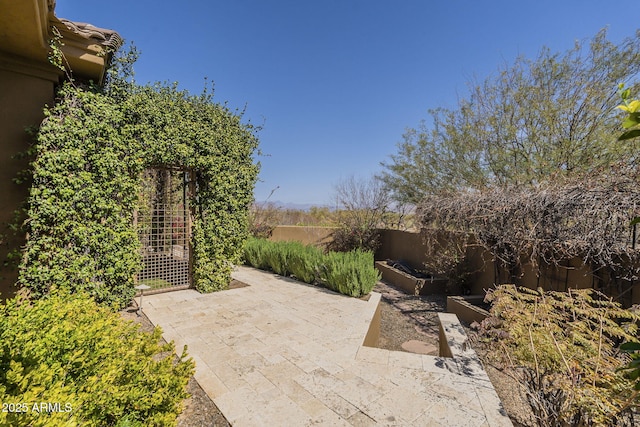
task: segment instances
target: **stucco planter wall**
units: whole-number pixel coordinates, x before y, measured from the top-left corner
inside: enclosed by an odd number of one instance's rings
[[[447,289],[448,279],[444,278],[418,278],[401,271],[390,266],[385,261],[377,261],[375,264],[377,269],[382,273],[382,280],[400,289],[409,294],[414,295],[445,294]]]
[[[484,301],[484,295],[474,295],[472,296],[447,296],[447,313],[453,313],[462,321],[468,324],[475,322],[479,323],[487,317],[489,316],[489,312],[477,305],[480,304]]]

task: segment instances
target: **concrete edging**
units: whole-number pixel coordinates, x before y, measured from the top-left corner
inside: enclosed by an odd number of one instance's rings
[[[445,294],[448,281],[447,279],[438,277],[430,279],[418,278],[387,265],[385,261],[375,261],[375,267],[382,273],[382,280],[398,288],[411,295],[418,295],[441,294]]]
[[[447,296],[447,312],[457,314],[458,319],[468,324],[471,324],[475,322],[479,323],[489,316],[489,311],[475,305],[473,303],[484,302],[484,296],[480,295],[474,295],[472,296]]]

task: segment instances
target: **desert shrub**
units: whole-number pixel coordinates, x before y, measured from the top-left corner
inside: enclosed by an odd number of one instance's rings
[[[391,201],[390,194],[378,179],[372,178],[364,179],[351,176],[342,180],[334,186],[336,205],[342,208],[338,217],[339,227],[332,235],[332,240],[327,246],[328,250],[346,252],[356,249],[375,252],[379,246],[379,233],[377,229],[387,223],[390,214],[389,210]]]
[[[270,268],[267,262],[265,253],[267,249],[273,243],[265,239],[257,238],[249,238],[245,244],[244,249],[244,257],[245,263],[255,268],[264,269]]]
[[[357,249],[374,252],[380,247],[380,238],[378,229],[366,226],[362,226],[343,224],[331,234],[332,239],[326,244],[327,250],[337,252],[348,252]]]
[[[312,284],[316,279],[318,275],[318,270],[322,260],[322,252],[316,247],[308,245],[306,246],[298,243],[295,248],[291,253],[288,262],[288,266],[291,274],[301,281]]]
[[[632,397],[636,397],[640,392],[640,342],[634,341],[629,341],[620,346],[621,350],[629,354],[631,359],[628,364],[618,369],[621,371],[624,371],[629,378],[635,382]]]
[[[271,237],[272,233],[275,228],[275,226],[263,223],[253,222],[250,218],[249,227],[249,231],[250,235],[254,237],[267,239],[267,238]]]
[[[525,387],[529,403],[537,416],[539,425],[570,426],[615,425],[634,425],[634,408],[639,402],[636,394],[631,394],[634,380],[618,369],[629,361],[628,356],[617,349],[621,342],[637,340],[639,316],[613,302],[602,294],[590,289],[555,292],[536,291],[511,285],[503,285],[488,293],[488,300],[492,302],[491,315],[479,326],[483,335],[493,341],[491,356],[511,372]]]
[[[368,294],[373,288],[380,277],[379,273],[374,266],[374,260],[372,252],[357,249],[352,251],[343,253],[339,252],[329,252],[323,257],[321,269],[321,280],[325,285],[328,288],[346,295],[357,297]]]
[[[275,273],[282,276],[287,276],[290,272],[288,268],[288,261],[293,248],[290,242],[274,242],[267,246],[265,252],[266,260],[271,270]]]
[[[316,247],[309,245],[305,246],[298,242],[273,242],[262,239],[250,239],[245,246],[245,262],[254,267],[262,269],[270,269],[276,273],[284,276],[292,274],[299,280],[309,283],[319,282],[330,289],[344,294],[357,297],[368,294],[373,288],[379,278],[379,274],[374,266],[373,252],[358,250],[348,252],[329,252],[325,255]]]
[[[194,368],[192,360],[186,358],[186,348],[176,362],[173,344],[160,345],[161,330],[157,328],[152,334],[140,332],[138,325],[125,321],[109,309],[100,306],[84,293],[74,294],[53,290],[48,298],[32,302],[18,296],[0,307],[0,400],[4,403],[21,403],[22,413],[0,411],[0,425],[23,426],[59,426],[172,425],[181,409],[181,402],[187,396],[185,388]],[[37,412],[40,402],[60,403],[60,412]]]
[[[550,180],[533,188],[523,186],[497,187],[481,192],[470,191],[430,196],[422,201],[417,214],[423,235],[429,247],[446,230],[453,230],[461,239],[462,254],[469,244],[478,245],[490,252],[500,265],[513,272],[514,278],[522,271],[523,263],[529,263],[539,275],[546,266],[563,266],[576,257],[594,272],[608,271],[624,279],[636,280],[640,273],[640,252],[634,244],[634,233],[630,225],[631,220],[640,213],[637,202],[640,192],[637,184],[640,176],[635,168],[618,167],[578,178]],[[438,257],[447,259],[447,251],[443,251]]]
[[[248,222],[249,224],[249,233],[256,238],[267,239],[272,236],[273,231],[278,224],[281,211],[275,204],[268,202],[262,203],[254,203],[249,210]]]

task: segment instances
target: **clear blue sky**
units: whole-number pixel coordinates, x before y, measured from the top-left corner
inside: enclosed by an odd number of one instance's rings
[[[214,0],[155,1],[143,0],[57,0],[57,16],[116,30],[142,52],[135,66],[136,82],[177,81],[183,89],[200,94],[205,76],[214,81],[217,102],[227,101],[232,108],[246,109],[245,119],[265,127],[259,134],[262,151],[270,156],[259,158],[262,168],[255,198],[263,201],[276,186],[280,187],[271,199],[292,203],[330,204],[333,184],[350,175],[366,177],[381,171],[379,163],[395,152],[404,130],[428,118],[427,110],[441,106],[455,108],[458,96],[466,96],[466,82],[473,78],[483,79],[519,55],[534,57],[544,44],[559,52],[571,48],[576,40],[590,39],[600,28],[609,27],[609,39],[615,42],[632,35],[640,25],[631,3],[615,0],[466,1],[454,0]]]

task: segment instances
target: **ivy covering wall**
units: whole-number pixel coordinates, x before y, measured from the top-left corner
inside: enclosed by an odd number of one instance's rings
[[[225,288],[229,282],[232,264],[239,260],[242,244],[247,236],[247,209],[251,202],[258,169],[252,158],[258,144],[254,127],[241,122],[241,116],[214,102],[212,93],[206,89],[197,97],[167,85],[141,86],[130,84],[104,91],[77,87],[67,84],[60,89],[56,105],[48,109],[38,134],[26,228],[27,240],[20,268],[19,285],[28,288],[36,298],[43,296],[54,286],[87,291],[100,302],[122,307],[128,304],[134,294],[134,278],[141,266],[140,247],[133,219],[143,169],[150,167],[172,167],[189,169],[194,173],[196,193],[189,202],[195,209],[192,234],[194,257],[194,285],[200,292],[208,292]]]

